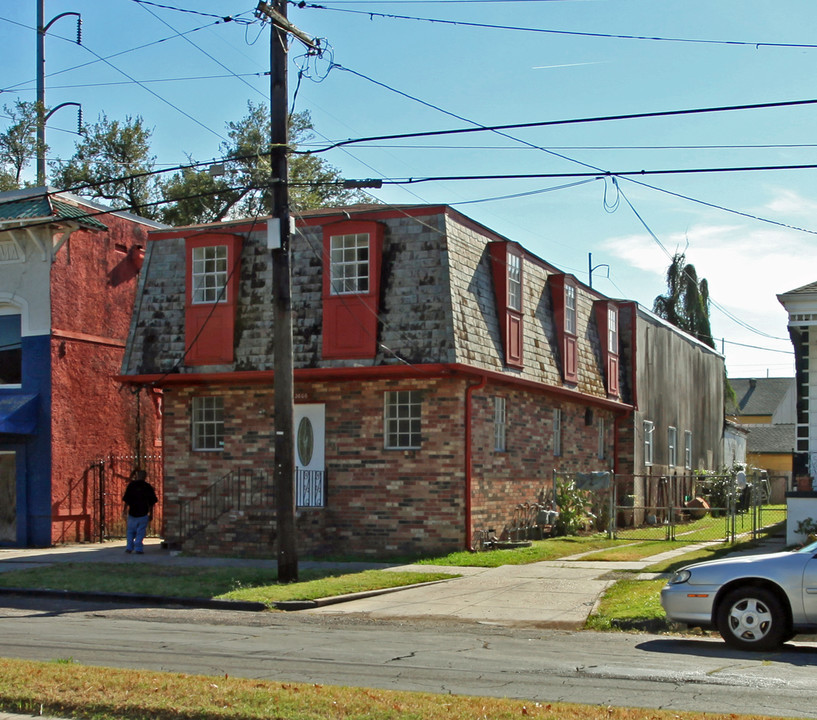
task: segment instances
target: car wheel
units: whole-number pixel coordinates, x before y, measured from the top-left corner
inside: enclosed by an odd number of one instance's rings
[[[771,591],[758,587],[744,587],[730,591],[723,599],[719,606],[717,614],[717,627],[725,642],[734,648],[756,650],[769,650],[782,644],[791,632],[787,625],[786,613],[777,597]]]

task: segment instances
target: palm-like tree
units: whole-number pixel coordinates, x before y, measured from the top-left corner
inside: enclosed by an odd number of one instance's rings
[[[655,298],[653,310],[657,315],[690,334],[702,342],[714,348],[709,316],[709,293],[706,279],[699,280],[694,266],[686,263],[685,253],[675,253],[667,272],[667,294]]]

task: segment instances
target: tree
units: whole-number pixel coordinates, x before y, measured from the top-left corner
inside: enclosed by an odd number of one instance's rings
[[[145,128],[141,117],[126,116],[125,121],[111,120],[103,112],[98,122],[86,128],[81,139],[76,144],[75,154],[66,162],[57,161],[52,177],[52,184],[107,203],[116,208],[126,208],[134,213],[153,218],[157,214],[152,204],[157,198],[158,186],[153,173],[155,157],[150,154],[151,130]]]
[[[17,100],[13,107],[4,104],[3,110],[9,117],[11,122],[5,132],[0,134],[0,190],[6,190],[17,189],[23,186],[22,172],[36,155],[37,103]]]
[[[228,141],[221,144],[221,154],[224,159],[224,175],[214,179],[207,171],[186,169],[161,182],[161,190],[166,200],[173,201],[161,211],[162,221],[177,225],[218,221],[228,217],[248,217],[272,214],[272,198],[269,190],[271,171],[269,156],[270,142],[270,120],[268,108],[249,102],[247,114],[239,121],[227,123]],[[364,201],[363,193],[343,189],[339,171],[315,155],[291,154],[289,163],[290,205],[295,211],[333,205],[346,205]],[[290,116],[290,145],[293,150],[312,137],[313,125],[308,112]]]
[[[710,325],[709,312],[709,293],[706,278],[699,281],[694,266],[686,263],[685,254],[676,252],[667,271],[667,294],[659,296],[654,301],[654,313],[713,348],[715,347]]]

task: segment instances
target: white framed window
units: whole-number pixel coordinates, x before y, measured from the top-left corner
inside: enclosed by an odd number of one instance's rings
[[[604,460],[606,456],[606,427],[605,418],[599,417],[597,422],[598,428],[598,437],[597,456],[599,460]]]
[[[418,449],[421,445],[422,394],[418,391],[390,391],[385,393],[384,421],[385,425],[384,433],[386,449]]]
[[[506,451],[506,398],[497,396],[494,399],[494,450],[498,452],[502,452]]]
[[[565,332],[575,335],[577,330],[576,313],[576,290],[574,286],[570,284],[565,284]]]
[[[608,352],[617,355],[619,350],[618,325],[618,310],[612,307],[608,307]]]
[[[668,444],[668,460],[667,464],[671,468],[677,465],[677,429],[670,425],[668,428],[667,440]]]
[[[369,292],[370,266],[370,237],[368,233],[356,233],[330,237],[330,260],[331,294],[335,295],[346,294],[364,294]]]
[[[192,400],[192,446],[195,451],[218,451],[223,450],[224,442],[224,413],[223,398],[216,396],[195,396]]]
[[[557,408],[553,410],[553,452],[554,456],[561,456],[562,452],[562,414],[561,409]]]
[[[192,285],[192,303],[197,304],[227,302],[228,258],[228,247],[224,245],[193,247],[192,252],[192,267],[191,271]]]
[[[646,419],[643,423],[643,438],[644,460],[644,465],[652,465],[654,461],[654,423]]]
[[[687,469],[692,469],[692,450],[693,452],[692,443],[693,440],[691,431],[685,431],[684,454],[684,467]]]
[[[0,386],[20,386],[22,382],[22,352],[21,315],[12,309],[6,310],[0,307]]]
[[[522,306],[521,299],[522,292],[521,275],[521,258],[513,254],[508,254],[507,259],[508,287],[508,307],[516,311],[521,311]]]

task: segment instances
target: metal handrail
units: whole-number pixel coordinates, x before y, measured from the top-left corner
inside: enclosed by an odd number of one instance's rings
[[[179,502],[179,542],[181,543],[196,535],[229,511],[239,511],[259,505],[259,494],[265,488],[269,488],[268,473],[265,469],[239,468],[231,471],[217,480],[195,497]]]

